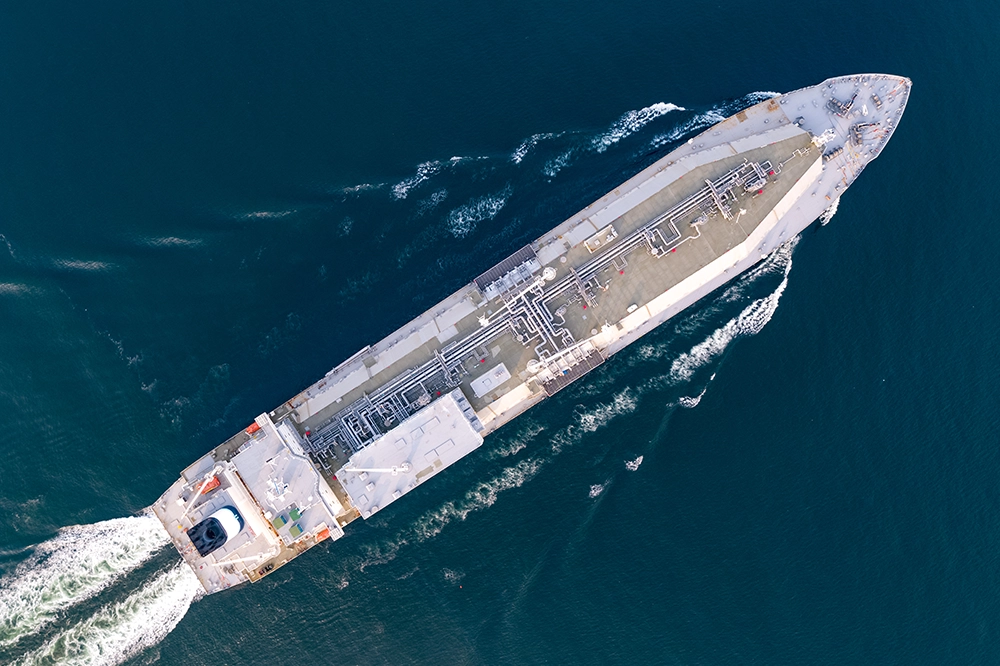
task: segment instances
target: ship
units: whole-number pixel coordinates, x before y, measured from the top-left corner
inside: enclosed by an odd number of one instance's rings
[[[151,508],[208,594],[262,579],[318,543],[343,538],[351,521],[371,518],[481,446],[486,436],[602,365],[611,356],[747,270],[834,208],[864,168],[880,154],[900,122],[912,86],[908,78],[881,74],[861,74],[835,78],[762,101],[701,132],[530,244],[526,245],[384,339],[358,351],[299,394],[267,413],[186,468]]]

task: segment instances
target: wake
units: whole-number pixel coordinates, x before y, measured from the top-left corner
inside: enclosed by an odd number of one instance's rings
[[[757,91],[746,95],[730,102],[714,106],[704,112],[698,114],[668,131],[657,135],[652,141],[652,147],[657,148],[676,142],[688,135],[705,129],[724,120],[738,111],[780,95],[780,93],[768,91]]]
[[[20,650],[13,663],[119,664],[165,639],[203,592],[193,572],[181,562],[149,573],[136,572],[170,542],[156,518],[141,516],[65,528],[55,537],[37,546],[31,556],[0,580],[0,655]],[[764,275],[781,274],[781,281],[771,294],[752,301],[738,314],[683,353],[671,348],[670,342],[642,344],[623,365],[627,368],[662,360],[667,370],[634,385],[616,389],[612,383],[602,402],[576,408],[568,423],[550,432],[533,424],[488,455],[499,467],[472,484],[463,495],[425,513],[388,540],[369,546],[365,554],[350,561],[355,570],[392,560],[403,546],[433,539],[450,525],[495,505],[505,494],[533,481],[563,452],[637,409],[643,397],[668,385],[681,385],[688,394],[667,407],[695,408],[707,391],[708,383],[688,389],[699,370],[716,362],[736,338],[758,334],[774,315],[789,278],[794,240],[774,251],[769,258],[688,318],[675,326],[674,330],[690,336],[717,316],[725,304],[746,300],[749,287]],[[583,153],[604,153],[667,114],[684,109],[665,102],[627,113],[603,132],[545,161],[544,173],[553,176]],[[440,206],[447,197],[447,190],[438,188],[423,202],[412,204],[427,213],[440,210],[452,235],[463,237],[500,214],[515,188],[508,182],[449,210]],[[698,115],[653,138],[653,147],[676,141],[731,114],[734,106],[747,106],[772,94],[756,93]],[[456,158],[419,164],[414,174],[388,189],[390,198],[400,201],[412,198],[431,181],[469,159]],[[644,457],[634,451],[630,460],[602,473],[603,482],[589,486],[589,498],[599,497],[620,472],[637,473]],[[525,140],[505,161],[517,166],[563,133],[537,134]],[[254,219],[280,218],[295,211],[257,211],[248,215]],[[76,270],[108,270],[109,266],[76,263],[64,267]],[[384,187],[366,185],[351,189],[359,196],[368,190],[384,192]],[[598,382],[621,381],[610,366]],[[183,239],[167,238],[156,244],[179,245]],[[11,257],[15,251],[2,235]]]
[[[721,355],[732,341],[738,337],[758,334],[772,318],[788,282],[788,276],[792,266],[791,255],[797,242],[797,238],[781,246],[771,255],[772,265],[782,266],[783,278],[774,292],[749,304],[739,315],[716,330],[704,340],[675,359],[671,366],[670,376],[676,382],[690,380],[696,371]]]
[[[0,646],[10,645],[25,636],[36,633],[56,618],[64,610],[96,595],[124,575],[144,563],[169,540],[159,521],[151,516],[114,519],[94,524],[63,528],[56,537],[37,546],[33,554],[0,582]]]
[[[75,607],[93,598],[153,558],[170,541],[158,521],[150,515],[64,528],[56,537],[37,546],[31,556],[0,581],[0,647],[17,649],[19,643],[33,643],[12,662],[25,665],[58,663],[116,665],[159,643],[174,629],[204,591],[193,572],[182,562],[144,576],[128,589],[99,607],[90,617],[72,618]],[[668,352],[670,341],[638,349],[634,355],[644,361],[673,357],[667,371],[613,392],[609,399],[575,410],[570,422],[543,438],[544,428],[530,422],[488,458],[493,460],[516,459],[470,487],[462,496],[423,514],[389,540],[369,545],[350,565],[358,571],[393,560],[404,546],[435,538],[452,523],[494,506],[506,492],[522,487],[535,478],[562,453],[625,415],[635,412],[644,396],[670,385],[689,387],[696,372],[719,358],[736,338],[758,334],[773,317],[788,281],[796,238],[780,247],[741,280],[715,299],[726,303],[744,298],[747,290],[765,275],[780,274],[782,280],[769,295],[753,300],[741,312],[684,352]],[[619,462],[603,473],[604,482],[590,485],[587,494],[591,500],[600,496],[622,470]],[[707,383],[692,397],[683,396],[667,407],[695,408],[707,390]],[[625,461],[624,473],[638,473],[644,455]],[[339,588],[349,585],[345,577]]]
[[[838,210],[840,198],[838,197],[822,214],[820,217],[820,222],[822,226],[826,226],[834,216]]]
[[[609,400],[576,411],[572,422],[555,432],[545,441],[538,437],[545,429],[530,423],[489,454],[491,460],[518,457],[532,445],[536,450],[496,472],[486,480],[475,483],[461,499],[448,501],[436,509],[425,513],[387,542],[371,545],[357,566],[359,570],[393,560],[403,546],[424,542],[437,536],[452,522],[466,520],[470,515],[493,506],[506,491],[520,488],[540,474],[563,451],[578,444],[588,435],[603,429],[619,417],[635,412],[644,395],[671,386],[689,386],[696,372],[721,357],[735,339],[758,334],[773,317],[786,287],[792,266],[792,256],[798,237],[785,243],[717,298],[722,304],[744,299],[751,286],[767,276],[779,274],[782,278],[772,292],[751,302],[735,316],[685,352],[671,352],[669,344],[645,345],[633,353],[643,363],[674,355],[667,372],[619,390]],[[707,392],[708,384],[716,377],[715,372],[694,396],[682,395],[667,407],[695,408]],[[589,486],[588,495],[591,499],[598,497],[612,481],[614,473],[610,479]],[[644,456],[639,455],[623,465],[628,472],[637,472]],[[707,305],[713,313],[714,304]]]
[[[6,655],[21,653],[13,659],[18,664],[74,663],[79,664],[118,664],[160,641],[174,628],[203,590],[194,573],[184,563],[176,563],[167,570],[141,576],[138,580],[93,612],[88,600],[100,601],[102,593],[140,568],[168,546],[169,538],[158,520],[149,514],[63,528],[55,537],[35,547],[31,555],[0,580],[0,647]]]
[[[203,588],[192,570],[184,563],[178,563],[120,601],[106,605],[91,617],[60,633],[40,648],[26,655],[16,663],[26,665],[57,664],[116,665],[161,642],[177,625],[186,613],[192,602],[203,595]]]
[[[585,144],[572,147],[546,162],[542,171],[550,179],[555,177],[564,168],[570,164],[580,152],[589,152],[604,153],[612,146],[637,133],[655,120],[673,111],[685,111],[685,108],[671,103],[660,102],[644,108],[626,112],[605,131],[595,136]],[[523,146],[515,152],[515,156],[520,155],[519,163],[527,151]],[[531,147],[536,144],[540,135],[531,138]]]

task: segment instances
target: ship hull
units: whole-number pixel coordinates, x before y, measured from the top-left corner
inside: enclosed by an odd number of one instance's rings
[[[630,344],[757,264],[832,208],[869,162],[880,154],[903,114],[911,85],[907,78],[867,74],[837,78],[771,99],[744,110],[701,133],[503,261],[381,341],[358,352],[300,393],[192,464],[152,507],[208,593],[262,578],[322,540],[341,538],[352,520],[367,519],[479,447],[487,435],[584,376]],[[205,529],[205,520],[230,512],[241,528],[227,539],[219,536],[211,553],[193,546],[189,532]]]

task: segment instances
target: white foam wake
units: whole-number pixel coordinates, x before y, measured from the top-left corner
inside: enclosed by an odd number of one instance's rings
[[[585,434],[592,433],[605,426],[618,416],[630,413],[636,409],[638,402],[630,389],[626,388],[613,396],[611,402],[598,404],[594,408],[576,413],[575,423],[565,427],[552,437],[549,450],[551,455],[547,457],[527,458],[505,469],[488,481],[480,483],[467,492],[463,499],[456,502],[447,502],[437,510],[424,515],[414,528],[419,541],[435,536],[454,518],[465,520],[470,513],[493,506],[502,491],[520,487],[536,476],[545,464],[551,461],[566,448],[580,441]]]
[[[418,203],[416,213],[417,217],[424,215],[435,208],[448,198],[448,189],[442,188],[433,193],[429,196]]]
[[[783,279],[772,293],[751,303],[736,317],[717,329],[703,341],[695,346],[688,352],[681,354],[672,364],[670,374],[672,381],[688,381],[696,371],[720,355],[736,337],[758,334],[772,318],[781,296],[787,285],[788,277],[792,264],[791,254],[798,239],[794,239],[777,248],[766,261],[773,266],[781,266],[783,271]]]
[[[822,226],[826,226],[837,212],[839,205],[840,198],[839,197],[820,215],[820,221]]]
[[[386,183],[379,183],[375,184],[369,183],[363,183],[356,185],[342,188],[341,192],[345,195],[349,196],[353,196],[385,187]]]
[[[744,274],[734,283],[725,289],[719,300],[723,303],[729,303],[741,300],[760,278],[778,273],[785,274],[788,268],[787,264],[791,259],[791,252],[797,243],[798,237],[788,243],[784,244],[775,250],[768,259],[759,263]]]
[[[464,571],[457,571],[446,568],[442,568],[442,572],[444,579],[452,583],[459,583],[466,575]]]
[[[592,139],[589,144],[589,149],[600,153],[605,152],[608,148],[640,130],[654,120],[670,112],[685,109],[675,104],[661,102],[641,109],[628,111],[617,120],[604,132]],[[543,173],[550,178],[554,178],[559,172],[569,164],[577,153],[579,147],[574,147],[547,161],[543,168]],[[523,147],[524,155],[537,141],[533,143],[526,143],[514,153],[514,157],[518,156]]]
[[[667,132],[655,136],[652,142],[653,147],[659,147],[679,140],[688,134],[708,127],[724,120],[727,116],[723,115],[722,110],[717,108],[713,108],[703,113],[696,115]]]
[[[506,204],[511,192],[511,188],[509,184],[502,190],[494,194],[476,198],[450,212],[447,220],[449,231],[455,236],[460,238],[465,236],[473,230],[478,223],[494,218]]]
[[[414,531],[419,542],[436,536],[454,519],[465,520],[469,514],[493,506],[501,492],[515,488],[519,488],[538,473],[546,461],[538,458],[528,458],[504,469],[496,476],[487,481],[478,483],[460,500],[447,502],[437,509],[422,516],[415,526]]]
[[[292,209],[291,210],[273,211],[261,210],[263,211],[254,211],[243,215],[243,219],[254,220],[280,219],[293,214],[298,211]]]
[[[12,259],[16,259],[15,252],[11,243],[4,234],[0,233],[0,240],[7,246],[8,253]]]
[[[203,595],[203,588],[192,570],[185,563],[181,563],[159,574],[151,581],[120,601],[111,603],[103,607],[90,618],[67,629],[35,651],[25,656],[20,663],[25,666],[58,663],[62,664],[111,665],[119,664],[158,643],[177,626],[194,600]]]
[[[114,265],[104,261],[90,260],[63,259],[65,260],[57,260],[53,261],[54,268],[71,271],[96,272],[103,272],[113,269]]]
[[[586,433],[594,432],[605,426],[615,417],[633,412],[638,404],[638,400],[631,388],[627,387],[613,395],[610,402],[601,404],[592,409],[578,414],[577,421],[579,428]],[[567,442],[567,437],[562,438],[554,438],[552,449],[557,454]],[[566,432],[570,439],[569,443],[574,443],[580,439],[580,435],[574,435],[571,425]]]
[[[502,492],[520,487],[532,479],[565,448],[579,442],[585,434],[594,432],[608,423],[617,416],[634,411],[637,402],[628,388],[614,396],[610,403],[602,403],[591,409],[576,413],[575,422],[561,429],[550,440],[549,454],[525,458],[513,465],[504,468],[487,480],[475,484],[461,499],[446,502],[436,509],[425,513],[411,525],[401,531],[390,541],[369,546],[358,567],[362,572],[368,567],[392,561],[404,545],[423,542],[436,536],[454,519],[465,520],[470,514],[494,506]],[[543,428],[529,428],[524,437],[529,440],[542,432]]]
[[[664,103],[660,102],[638,110],[633,110],[626,113],[603,134],[595,138],[592,143],[593,148],[598,152],[603,152],[611,146],[639,130],[657,118],[672,111],[685,110],[684,108],[671,103]]]
[[[554,138],[560,135],[556,133],[538,133],[524,140],[512,154],[510,160],[516,164],[520,163],[540,141]]]
[[[738,111],[779,95],[779,93],[768,91],[757,91],[748,94],[737,100],[729,103],[715,106],[708,110],[693,117],[667,132],[657,135],[652,142],[652,147],[659,147],[677,141],[687,135],[711,126],[724,120]]]
[[[686,337],[695,334],[707,323],[716,317],[726,304],[746,299],[747,293],[764,277],[780,273],[784,276],[792,250],[799,239],[795,239],[778,248],[771,256],[744,273],[724,291],[699,309],[685,315],[673,328],[677,336]],[[625,369],[671,358],[672,365],[679,360],[689,360],[689,355],[701,349],[700,345],[690,352],[677,358],[673,343],[676,335],[662,341],[641,343],[636,346],[635,353],[625,356]],[[639,396],[649,391],[658,391],[676,385],[689,376],[684,373],[678,374],[669,370],[664,374],[658,374],[633,387]],[[621,372],[610,368],[590,383],[595,393],[603,390],[602,383],[614,383],[620,376]],[[704,394],[704,390],[697,396],[683,396],[678,399],[678,406],[689,408],[697,405]],[[709,381],[715,378],[714,373]]]
[[[469,514],[490,507],[497,501],[499,494],[507,490],[519,487],[536,475],[547,460],[539,458],[528,458],[502,470],[489,480],[478,483],[459,500],[449,501],[432,511],[426,512],[413,524],[396,535],[391,541],[370,545],[365,548],[366,552],[358,566],[359,570],[364,571],[367,567],[386,563],[395,559],[400,549],[407,544],[423,542],[436,536],[454,519],[465,520]]]
[[[18,296],[30,294],[39,291],[35,288],[25,284],[8,282],[0,282],[0,295],[7,295]]]
[[[550,178],[554,177],[565,167],[569,164],[572,158],[575,153],[575,149],[572,148],[547,161],[543,168],[543,173]]]
[[[392,196],[396,199],[405,199],[411,190],[429,179],[440,171],[444,165],[443,162],[434,160],[422,163],[418,165],[415,175],[405,179],[392,187]]]
[[[491,452],[491,457],[495,458],[500,457],[507,457],[515,455],[527,447],[526,442],[522,440],[514,440],[514,441],[505,446],[500,447]]]
[[[544,427],[527,419],[526,421],[511,439],[490,452],[490,458],[494,459],[510,457],[515,455],[526,448],[529,443],[536,439],[538,435],[545,431]]]
[[[701,400],[707,392],[707,384],[697,396],[681,396],[678,400],[678,405],[684,408],[691,409],[698,406]]]
[[[146,516],[121,518],[88,525],[63,528],[56,537],[39,545],[31,556],[0,581],[0,645],[9,645],[22,637],[36,632],[51,621],[63,610],[95,595],[126,573],[138,567],[170,540],[156,517]]]
[[[203,244],[203,241],[199,239],[189,239],[180,237],[170,236],[168,237],[149,237],[142,240],[141,244],[147,247],[154,248],[185,247],[197,247]]]

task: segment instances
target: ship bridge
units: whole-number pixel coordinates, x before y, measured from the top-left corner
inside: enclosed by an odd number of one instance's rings
[[[193,463],[151,509],[166,527],[172,540],[208,592],[213,592],[250,580],[256,580],[319,541],[343,536],[342,525],[349,521],[350,509],[339,500],[308,458],[298,434],[289,423],[274,424],[267,414],[263,414],[243,433],[242,442],[235,450],[216,450]],[[189,531],[224,508],[234,509],[243,522],[242,526],[221,545],[202,556],[189,539]]]

